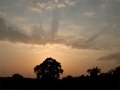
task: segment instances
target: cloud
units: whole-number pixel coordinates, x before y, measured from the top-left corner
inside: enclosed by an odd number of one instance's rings
[[[53,12],[53,17],[51,25],[51,31],[50,29],[51,36],[55,36],[58,31],[59,26],[59,22],[60,20],[59,19],[60,15],[59,17],[59,12],[56,8]]]
[[[6,14],[5,10],[0,9],[0,16],[5,16]]]
[[[120,0],[115,0],[116,2],[120,2]]]
[[[18,16],[14,18],[15,21],[19,22],[23,22],[27,19],[24,17]]]
[[[72,5],[78,0],[33,0],[30,6],[31,10],[36,11],[39,13],[41,13],[43,11],[47,10],[51,10],[52,14],[51,28],[50,33],[51,36],[55,36],[57,34],[59,26],[59,22],[60,20],[59,19],[60,15],[59,11],[60,13],[60,8],[66,7],[70,5]]]
[[[5,40],[13,42],[24,42],[24,43],[29,41],[28,37],[24,34],[18,31],[13,29],[13,28],[8,26],[2,18],[0,18],[0,40]]]
[[[66,7],[68,5],[73,5],[75,1],[76,3],[76,0],[75,0],[33,0],[32,2],[32,6],[41,10],[46,10],[44,9],[49,10],[51,10],[57,7],[58,8]]]
[[[45,45],[49,43],[50,44],[62,44],[68,46],[76,47],[74,41],[70,40],[69,41],[67,37],[57,36],[52,37],[51,35],[51,37],[48,35],[44,35],[46,34],[50,34],[48,33],[43,30],[42,31],[42,27],[37,28],[36,26],[34,29],[34,33],[33,31],[31,37],[29,34],[29,36],[23,33],[22,33],[18,30],[14,30],[14,28],[7,25],[3,19],[1,17],[0,19],[0,40],[3,41],[9,41],[15,43],[21,43],[32,44]]]
[[[84,11],[83,15],[89,17],[95,17],[96,13],[92,10],[90,10],[85,12]]]
[[[2,41],[6,41],[6,40],[14,43],[21,42],[19,43],[34,44],[40,45],[53,44],[61,44],[72,47],[72,48],[85,49],[102,50],[118,48],[120,48],[120,43],[118,42],[120,33],[119,29],[114,29],[119,27],[120,26],[112,25],[115,27],[108,30],[102,30],[99,32],[95,34],[90,37],[89,36],[86,38],[81,37],[80,39],[79,35],[76,39],[74,36],[75,34],[71,36],[72,35],[68,35],[70,34],[63,36],[65,35],[57,34],[52,36],[51,33],[45,30],[44,29],[42,24],[35,26],[31,27],[32,29],[32,31],[30,35],[25,34],[25,32],[24,31],[20,32],[22,30],[17,30],[17,27],[16,29],[12,27],[11,27],[7,24],[5,22],[1,17],[0,22],[0,40]]]
[[[98,58],[98,60],[103,61],[116,61],[120,62],[120,53],[111,53],[113,54],[109,54],[105,56]]]
[[[21,42],[19,43],[33,44],[44,45],[48,43],[52,43],[53,44],[58,43],[63,41],[65,40],[63,40],[58,37],[53,37],[55,38],[52,37],[44,36],[44,33],[47,33],[43,31],[42,28],[42,27],[37,28],[36,26],[34,29],[34,33],[33,31],[31,36],[29,35],[27,35],[23,33],[18,30],[16,30],[12,27],[11,27],[8,25],[6,23],[1,17],[0,19],[0,40],[3,41],[9,41],[15,43]]]
[[[104,49],[102,50],[107,49],[109,49],[120,48],[120,42],[118,42],[120,37],[120,30],[119,29],[120,25],[118,24],[109,24],[99,30],[97,31],[99,32],[97,32],[90,37],[84,42],[86,46],[87,45],[90,46],[96,49]]]

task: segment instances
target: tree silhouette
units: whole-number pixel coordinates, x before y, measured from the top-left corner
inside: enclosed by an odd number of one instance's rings
[[[54,59],[50,57],[50,58],[45,59],[45,61],[42,61],[44,62],[39,65],[35,66],[34,71],[36,74],[37,78],[48,79],[57,79],[61,76],[59,75],[63,73],[63,69],[61,68],[61,64]]]
[[[116,67],[115,69],[111,69],[108,73],[113,76],[118,77],[120,77],[120,66]]]
[[[98,67],[94,67],[90,69],[88,69],[88,74],[89,72],[90,76],[88,75],[83,75],[75,77],[70,75],[67,76],[62,79],[57,79],[63,71],[61,68],[61,67],[60,63],[56,61],[57,60],[50,58],[48,58],[39,65],[37,65],[34,69],[35,72],[37,76],[37,78],[44,78],[44,80],[42,79],[39,80],[31,78],[25,78],[19,74],[15,74],[11,76],[13,77],[0,77],[0,90],[3,89],[25,89],[23,88],[30,89],[30,88],[37,89],[102,89],[112,89],[119,90],[120,88],[120,66],[116,67],[117,68],[112,69],[108,72],[104,73],[100,73],[101,68],[100,70]]]
[[[92,77],[97,77],[100,72],[101,74],[101,69],[100,69],[97,67],[93,67],[92,69],[88,69],[87,71],[90,75]]]

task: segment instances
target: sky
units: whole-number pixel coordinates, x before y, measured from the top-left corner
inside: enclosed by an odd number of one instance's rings
[[[43,62],[46,58],[51,57],[55,59],[60,62],[64,71],[62,76],[72,75],[73,76],[79,76],[87,73],[87,69],[97,66],[102,69],[102,72],[106,72],[111,69],[120,65],[120,7],[120,0],[0,0],[0,76],[11,76],[17,72],[25,77],[35,77],[34,68],[37,65]]]

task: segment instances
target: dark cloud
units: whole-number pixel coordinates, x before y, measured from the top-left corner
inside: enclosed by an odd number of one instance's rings
[[[106,61],[116,61],[120,62],[120,53],[113,53],[99,58],[97,59],[101,61],[103,60]]]
[[[44,45],[48,43],[61,43],[65,41],[66,40],[61,39],[58,37],[50,37],[49,35],[47,36],[43,35],[45,34],[44,30],[42,30],[42,27],[38,28],[35,28],[31,36],[29,36],[21,32],[19,31],[21,30],[16,30],[12,27],[11,27],[5,23],[4,19],[0,18],[0,40],[3,41],[8,41],[16,43],[19,42],[29,44],[40,44]]]
[[[17,42],[24,42],[24,43],[29,41],[29,40],[28,36],[18,31],[13,29],[13,28],[8,26],[2,18],[0,18],[0,40],[6,40],[4,41],[8,40],[6,41]]]
[[[69,35],[65,37],[66,36],[58,36],[56,33],[55,37],[53,34],[51,37],[51,33],[45,32],[45,30],[43,30],[42,25],[38,28],[36,27],[33,31],[31,36],[26,35],[24,32],[20,32],[20,30],[17,30],[12,27],[8,26],[2,18],[0,20],[0,40],[3,41],[3,40],[6,41],[6,40],[12,42],[17,42],[15,43],[19,42],[28,44],[32,44],[45,45],[49,43],[50,44],[62,44],[67,46],[71,46],[72,48],[85,49],[90,49],[99,50],[103,49],[103,50],[116,48],[120,48],[120,43],[118,42],[119,38],[118,38],[120,34],[118,28],[116,31],[115,29],[111,30],[105,30],[105,31],[103,30],[90,37],[88,37],[87,41],[86,38],[84,39],[76,39],[73,37],[72,39]]]
[[[52,32],[50,32],[53,37],[58,31],[59,25],[59,12],[57,8],[54,10],[53,11],[53,18],[51,26],[51,30],[50,31]]]
[[[79,44],[76,44],[80,42],[76,42],[74,41],[68,39],[70,38],[59,36],[49,36],[51,35],[46,36],[44,30],[42,30],[42,26],[38,28],[37,27],[35,28],[34,29],[31,36],[29,36],[25,34],[20,32],[20,30],[14,30],[14,28],[7,25],[3,19],[1,17],[0,20],[0,40],[3,41],[9,41],[15,43],[19,42],[29,44],[37,44],[44,45],[48,43],[53,44],[63,44],[68,46],[77,47],[75,46],[79,47]]]

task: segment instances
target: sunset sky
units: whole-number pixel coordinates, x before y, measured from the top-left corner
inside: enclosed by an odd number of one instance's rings
[[[120,65],[120,0],[0,0],[0,76],[11,76],[17,72],[25,77],[30,77],[34,78],[35,76],[34,70],[33,68],[37,65],[43,62],[46,58],[51,57],[55,59],[60,62],[64,71],[63,76],[69,75],[78,76],[86,73],[87,69],[97,66],[102,69],[102,72],[105,72],[115,67]]]

